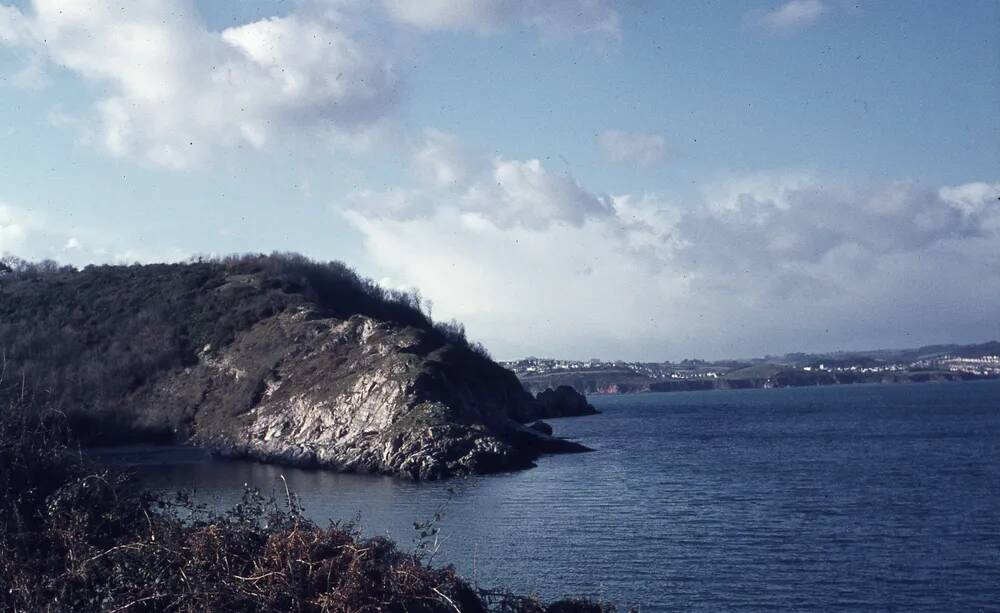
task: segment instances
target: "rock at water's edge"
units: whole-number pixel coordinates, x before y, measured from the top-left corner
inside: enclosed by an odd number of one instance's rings
[[[531,430],[522,425],[543,417],[588,413],[585,398],[559,390],[533,399],[512,373],[467,342],[459,330],[436,325],[419,308],[419,300],[386,292],[337,263],[319,264],[297,256],[247,256],[212,262],[33,270],[5,274],[0,311],[0,346],[8,347],[6,363],[24,367],[23,380],[67,408],[68,421],[83,444],[107,446],[158,442],[194,444],[226,454],[270,462],[432,479],[529,467],[540,453],[587,451],[585,447]],[[4,405],[14,386],[0,386],[0,407]],[[40,345],[49,348],[44,357],[31,351]]]
[[[545,422],[540,420],[538,420],[528,426],[531,429],[541,433],[548,436],[552,436],[553,432],[552,426]]]
[[[592,405],[588,403],[586,397],[578,392],[573,387],[563,385],[554,389],[548,389],[539,393],[535,400],[535,419],[593,415],[600,413]]]

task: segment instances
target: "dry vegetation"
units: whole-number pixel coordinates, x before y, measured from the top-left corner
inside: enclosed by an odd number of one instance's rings
[[[227,344],[235,335],[261,319],[308,302],[335,317],[364,313],[382,320],[425,330],[433,343],[457,346],[469,368],[488,358],[466,342],[459,325],[435,325],[422,310],[420,296],[384,290],[338,263],[318,264],[294,255],[241,257],[176,265],[89,267],[80,271],[7,259],[0,267],[0,611],[325,611],[450,612],[459,611],[550,612],[603,611],[608,608],[581,600],[544,604],[534,599],[475,589],[448,568],[434,568],[424,556],[402,551],[385,538],[366,539],[347,525],[318,526],[303,515],[292,493],[277,503],[249,490],[242,503],[227,513],[209,513],[179,495],[169,499],[141,491],[129,477],[87,463],[77,445],[115,435],[114,409],[149,379],[192,365],[201,346]],[[264,284],[223,292],[211,291],[245,274],[265,280]]]
[[[114,408],[149,379],[192,364],[201,346],[227,344],[242,330],[279,311],[307,303],[336,318],[358,313],[426,331],[432,343],[455,345],[472,365],[489,358],[465,341],[460,325],[434,323],[422,310],[419,295],[384,290],[339,263],[317,263],[292,255],[238,257],[176,265],[89,267],[79,270],[7,259],[0,267],[0,611],[390,611],[409,612],[500,611],[521,612],[606,610],[583,600],[544,605],[535,599],[478,590],[457,576],[451,568],[435,568],[423,556],[402,551],[385,538],[365,539],[348,525],[318,526],[303,515],[292,493],[277,503],[249,490],[242,503],[227,513],[209,513],[179,495],[169,499],[141,491],[129,477],[87,463],[77,446],[115,433],[114,411],[102,411],[92,430],[84,420],[93,409]],[[211,291],[247,274],[265,282],[224,292]]]
[[[224,514],[210,514],[179,495],[170,500],[143,493],[128,477],[87,464],[68,442],[71,436],[64,417],[56,411],[22,411],[15,404],[0,413],[0,587],[0,609],[15,611],[349,611],[449,612],[460,611],[548,612],[605,611],[610,608],[588,602],[567,600],[545,605],[535,599],[473,589],[450,568],[434,568],[421,556],[400,551],[392,542],[382,538],[364,539],[348,525],[332,524],[324,529],[304,517],[292,493],[279,503],[248,490],[241,505]]]

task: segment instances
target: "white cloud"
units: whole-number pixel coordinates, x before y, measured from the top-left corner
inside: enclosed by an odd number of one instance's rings
[[[51,67],[62,67],[94,86],[93,115],[78,122],[82,142],[98,146],[112,155],[166,168],[187,169],[201,165],[226,149],[263,149],[276,142],[293,143],[304,140],[356,152],[366,150],[392,130],[384,125],[401,100],[402,81],[386,42],[366,33],[365,25],[371,6],[357,0],[300,2],[290,13],[216,31],[208,29],[192,0],[140,0],[122,5],[96,0],[33,0],[24,12],[13,6],[0,4],[0,43],[28,54],[25,66],[12,80],[25,87],[44,87]],[[517,26],[530,29],[547,38],[591,33],[606,41],[620,37],[620,17],[609,0],[470,0],[466,2],[384,0],[384,8],[391,21],[425,30],[464,29],[487,32]]]
[[[544,37],[561,37],[573,35],[587,34],[610,40],[618,40],[621,35],[620,16],[609,0],[466,0],[459,2],[448,0],[424,0],[417,2],[410,0],[381,0],[388,15],[397,22],[425,30],[447,29],[452,30],[470,30],[483,34],[493,33],[516,24],[535,29]]]
[[[413,161],[418,178],[427,181],[433,186],[441,188],[459,188],[465,185],[473,173],[471,154],[465,149],[454,135],[431,129],[427,129],[424,140],[415,146],[413,152]]]
[[[789,1],[769,11],[762,13],[752,13],[747,16],[748,23],[752,26],[775,32],[786,32],[804,29],[814,25],[828,9],[822,0],[789,0]]]
[[[363,235],[371,257],[395,279],[417,287],[434,302],[436,317],[461,319],[475,336],[506,355],[542,350],[546,352],[565,351],[572,339],[614,338],[622,343],[640,337],[648,328],[648,321],[630,317],[637,312],[647,312],[658,300],[669,304],[673,293],[668,286],[637,285],[632,258],[617,248],[606,224],[591,220],[579,226],[554,224],[544,231],[523,227],[501,228],[478,216],[450,208],[436,210],[431,216],[406,220],[368,217],[358,211],[347,212],[347,217]],[[620,313],[623,317],[609,326],[609,314]]]
[[[427,216],[438,206],[450,207],[472,219],[476,217],[501,228],[523,227],[533,229],[546,229],[552,224],[582,225],[587,219],[610,215],[610,198],[587,192],[570,174],[550,172],[538,160],[507,160],[499,157],[491,159],[466,152],[454,136],[429,129],[423,141],[414,145],[412,153],[413,168],[422,187],[402,188],[380,191],[360,190],[350,194],[342,205],[365,216],[395,219],[410,219]]]
[[[424,0],[420,2],[413,2],[409,0],[383,0],[383,5],[390,16],[399,22],[422,29],[471,29],[485,33],[497,30],[507,24],[516,13],[519,2],[515,0],[468,0],[464,2],[455,2],[451,0]]]
[[[43,211],[0,203],[0,256],[11,255],[31,261],[54,260],[60,263],[80,266],[93,263],[120,263],[177,261],[187,258],[191,254],[172,247],[130,244],[120,236],[108,236],[107,232],[95,227],[82,227],[75,224],[68,224],[64,216],[47,214]]]
[[[474,212],[502,228],[521,226],[534,229],[545,229],[552,223],[562,223],[579,227],[589,218],[600,218],[610,213],[608,199],[588,192],[568,174],[548,172],[537,159],[522,161],[497,159],[493,161],[490,180],[477,183],[463,196],[461,204],[463,209]]]
[[[0,204],[0,255],[14,253],[23,247],[27,234],[27,215],[23,212],[16,209],[8,205]]]
[[[188,168],[208,159],[221,147],[261,148],[279,137],[316,130],[352,134],[374,124],[393,108],[399,98],[400,82],[391,63],[375,44],[368,44],[340,8],[311,9],[214,32],[207,29],[190,0],[131,2],[122,7],[95,0],[66,3],[55,0],[35,0],[30,15],[4,5],[0,14],[0,42],[33,50],[39,56],[98,85],[103,96],[95,103],[98,141],[112,154],[171,168]]]
[[[434,302],[436,317],[463,319],[472,335],[503,357],[533,354],[649,358],[738,355],[808,349],[896,345],[954,339],[975,339],[1000,335],[1000,308],[994,299],[1000,288],[1000,183],[974,183],[932,190],[909,182],[854,187],[800,172],[737,176],[705,189],[703,198],[681,203],[649,193],[609,198],[593,194],[568,175],[551,175],[538,161],[487,160],[456,190],[435,181],[433,164],[423,186],[358,193],[337,209],[360,233],[379,271],[399,283],[417,287]]]
[[[1000,184],[995,183],[975,182],[953,187],[943,187],[939,192],[940,198],[961,211],[966,215],[976,218],[986,215],[991,211],[996,212],[1000,198]],[[989,225],[993,231],[1000,231],[1000,227],[993,226],[992,223],[1000,220],[995,213],[985,225]]]
[[[977,204],[981,209],[975,212],[966,210],[933,191],[908,182],[896,182],[870,188],[859,188],[835,186],[804,185],[797,183],[773,193],[737,192],[726,202],[712,202],[696,213],[687,215],[679,227],[688,235],[709,235],[720,245],[742,245],[737,256],[745,260],[751,252],[770,259],[776,257],[785,262],[815,261],[841,245],[854,244],[873,254],[917,251],[950,239],[970,239],[985,236],[994,217],[1000,213],[1000,206],[981,200]],[[721,248],[712,252],[725,253]]]
[[[4,5],[0,5],[0,43],[5,44],[17,45],[35,43],[35,39],[28,22],[16,7]]]
[[[650,167],[663,161],[667,152],[666,140],[661,135],[615,130],[605,130],[598,135],[598,142],[606,158],[611,161],[621,163],[625,162],[637,164],[642,167]]]

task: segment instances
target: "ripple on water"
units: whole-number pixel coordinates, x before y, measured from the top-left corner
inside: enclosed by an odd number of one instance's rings
[[[917,611],[996,609],[1000,592],[1000,381],[941,385],[878,386],[660,394],[593,398],[603,415],[551,421],[557,432],[599,449],[596,453],[542,458],[536,470],[442,483],[417,484],[393,479],[285,469],[244,462],[180,461],[163,465],[146,462],[137,467],[146,484],[161,488],[194,487],[202,498],[224,507],[236,501],[245,482],[271,491],[283,473],[318,522],[360,516],[368,534],[390,534],[405,546],[413,541],[412,521],[429,518],[444,503],[447,515],[440,523],[444,540],[440,558],[482,585],[504,586],[549,597],[567,594],[592,595],[653,611],[677,609],[891,609]]]

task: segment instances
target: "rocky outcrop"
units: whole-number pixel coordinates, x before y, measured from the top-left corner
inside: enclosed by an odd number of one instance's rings
[[[428,479],[526,468],[541,454],[588,451],[587,447],[521,425],[539,418],[586,412],[586,399],[563,392],[533,398],[511,373],[465,342],[463,336],[433,324],[405,298],[388,296],[339,267],[260,257],[235,263],[95,268],[19,279],[0,311],[13,325],[0,329],[29,350],[37,342],[65,348],[58,354],[70,357],[34,371],[45,374],[47,388],[62,394],[61,405],[76,407],[71,418],[84,440],[104,444],[148,442],[151,438],[196,444],[220,453],[271,462]],[[78,296],[91,291],[95,297],[74,303],[65,297]],[[65,299],[66,308],[52,306]]]
[[[593,406],[588,403],[585,397],[570,386],[560,386],[555,389],[548,389],[538,393],[534,404],[534,418],[538,419],[592,415],[600,413]]]
[[[588,451],[587,447],[521,426],[516,418],[555,406],[550,400],[535,401],[507,371],[464,348],[430,342],[426,331],[389,324],[358,314],[346,320],[322,317],[306,307],[262,321],[219,350],[208,347],[199,355],[199,364],[174,375],[157,386],[148,402],[177,403],[197,396],[197,405],[180,411],[195,414],[190,440],[223,454],[296,465],[325,467],[341,471],[394,474],[417,479],[439,479],[462,474],[496,472],[530,467],[541,453]],[[563,394],[561,403],[571,405],[570,396]]]
[[[580,371],[571,370],[567,371],[562,370],[540,374],[520,373],[521,382],[528,391],[538,393],[564,386],[570,387],[584,394],[613,394],[636,393],[649,391],[650,385],[657,380],[627,369],[601,369]]]
[[[551,425],[543,421],[539,420],[529,425],[528,427],[533,430],[549,436],[553,435],[553,429]]]

